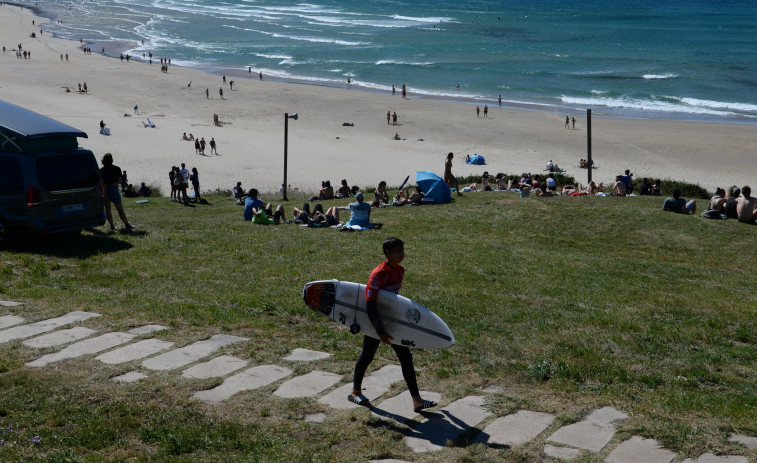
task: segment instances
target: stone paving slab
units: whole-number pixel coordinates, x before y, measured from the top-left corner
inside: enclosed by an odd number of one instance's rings
[[[302,362],[319,360],[329,358],[332,354],[300,348],[296,348],[291,352],[289,356],[283,358],[283,360],[292,361],[300,361]]]
[[[575,459],[582,452],[578,449],[567,447],[563,447],[555,446],[547,444],[544,448],[544,453],[549,457],[567,461]]]
[[[618,445],[604,460],[609,463],[671,463],[675,458],[675,453],[661,447],[657,441],[653,439],[645,439],[639,436],[634,436]]]
[[[164,341],[152,338],[140,341],[100,355],[95,359],[107,364],[117,364],[124,363],[144,358],[169,349],[173,346],[173,342]]]
[[[2,343],[17,339],[24,339],[51,331],[63,326],[77,322],[86,320],[90,318],[100,316],[100,314],[80,311],[74,311],[62,316],[33,323],[10,328],[0,332],[0,343]]]
[[[7,307],[12,307],[21,306],[25,304],[21,302],[11,301],[6,301],[2,300],[1,302],[0,300],[0,306]]]
[[[138,335],[150,334],[151,333],[168,329],[167,327],[160,325],[146,325],[134,328],[128,331],[128,333]]]
[[[141,380],[147,377],[146,375],[140,372],[132,371],[125,374],[112,378],[113,381],[121,383],[133,383]]]
[[[754,437],[736,433],[733,433],[729,439],[732,443],[733,442],[739,443],[745,446],[749,449],[757,449],[757,437]]]
[[[0,317],[0,329],[2,329],[17,325],[24,322],[24,318],[18,316],[10,315]]]
[[[412,399],[409,391],[405,391],[396,396],[387,399],[371,409],[371,412],[378,417],[391,419],[403,423],[413,419],[420,415],[413,411]],[[430,400],[438,402],[441,400],[441,394],[436,392],[424,391],[420,391],[421,397],[426,400]],[[432,412],[437,409],[430,409],[429,412]]]
[[[285,398],[311,397],[331,387],[341,380],[342,375],[316,370],[309,373],[294,378],[282,384],[274,393],[275,396]]]
[[[525,410],[520,410],[514,414],[509,415],[498,418],[484,429],[482,433],[478,434],[474,440],[476,442],[480,442],[492,445],[503,445],[510,446],[521,445],[534,439],[552,424],[555,417],[550,414]]]
[[[219,403],[229,398],[239,392],[256,389],[266,386],[290,375],[292,371],[286,368],[275,365],[261,365],[249,369],[228,378],[220,385],[212,389],[196,392],[193,397],[205,402],[214,403]]]
[[[682,462],[685,463],[749,463],[747,457],[741,456],[717,456],[713,454],[709,453],[705,453],[697,459],[687,459]]]
[[[77,358],[85,355],[97,353],[131,341],[134,337],[134,335],[118,332],[111,332],[100,336],[82,341],[72,344],[58,352],[51,354],[45,355],[34,361],[26,364],[27,366],[38,367],[42,367],[51,363],[67,359]]]
[[[403,380],[401,369],[398,365],[386,365],[365,378],[362,385],[363,389],[363,393],[372,403],[387,392],[392,384]],[[347,400],[347,396],[351,393],[353,384],[351,382],[332,391],[318,399],[318,402],[340,410],[346,410],[359,407],[359,406]]]
[[[454,440],[467,430],[476,425],[492,414],[484,408],[484,396],[467,396],[448,405],[437,412],[433,412],[428,419],[415,426],[405,440],[406,444],[415,452],[421,452],[436,451],[444,448],[448,440]]]
[[[182,377],[189,379],[204,379],[218,377],[222,377],[247,366],[248,361],[231,356],[224,355],[189,368],[182,372]]]
[[[41,348],[58,346],[89,337],[97,331],[95,330],[83,327],[76,327],[68,329],[62,330],[36,337],[22,342],[25,346],[36,348]]]
[[[228,335],[215,335],[208,339],[196,342],[192,344],[160,355],[144,361],[141,366],[151,370],[171,370],[180,368],[210,355],[214,353],[221,348],[234,343],[249,340],[246,338]]]
[[[598,452],[608,444],[612,438],[615,432],[615,425],[628,417],[626,414],[611,407],[605,407],[591,412],[583,421],[565,426],[559,429],[547,439],[549,441],[591,451]]]

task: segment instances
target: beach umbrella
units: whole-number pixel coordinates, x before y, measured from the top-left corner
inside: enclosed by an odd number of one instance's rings
[[[422,190],[427,198],[433,198],[436,203],[440,204],[450,202],[451,198],[450,189],[446,183],[439,176],[432,172],[428,171],[416,171],[416,183]]]
[[[466,164],[481,165],[485,165],[485,158],[482,156],[477,154],[473,154],[475,155],[469,157],[466,161]]]

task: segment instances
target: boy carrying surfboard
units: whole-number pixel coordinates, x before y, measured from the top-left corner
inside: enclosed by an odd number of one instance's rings
[[[366,310],[369,319],[380,339],[364,336],[362,351],[355,367],[352,393],[348,397],[349,401],[361,406],[371,407],[369,399],[362,394],[362,382],[368,367],[372,361],[381,342],[391,345],[400,361],[402,373],[412,398],[414,411],[417,413],[423,410],[437,406],[436,402],[422,399],[417,385],[411,351],[408,347],[391,343],[392,338],[384,329],[377,307],[377,302],[379,290],[386,290],[398,294],[404,275],[404,268],[400,264],[404,258],[404,242],[397,238],[391,237],[384,240],[383,247],[385,261],[375,268],[370,275],[365,294]]]

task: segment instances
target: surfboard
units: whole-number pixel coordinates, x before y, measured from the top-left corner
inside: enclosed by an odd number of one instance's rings
[[[455,342],[452,332],[443,320],[426,307],[410,299],[388,291],[380,290],[377,301],[378,309],[385,330],[392,338],[392,344],[418,348],[442,348],[450,346]],[[365,307],[365,284],[335,280],[324,280],[307,283],[303,290],[303,299],[310,308],[319,313],[326,316],[354,334],[361,334],[378,339],[376,332],[368,317]]]

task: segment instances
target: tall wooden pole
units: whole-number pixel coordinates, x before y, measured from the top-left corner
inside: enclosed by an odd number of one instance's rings
[[[587,109],[587,162],[588,178],[587,183],[590,183],[592,180],[592,172],[593,164],[592,160],[591,129],[591,109]]]

